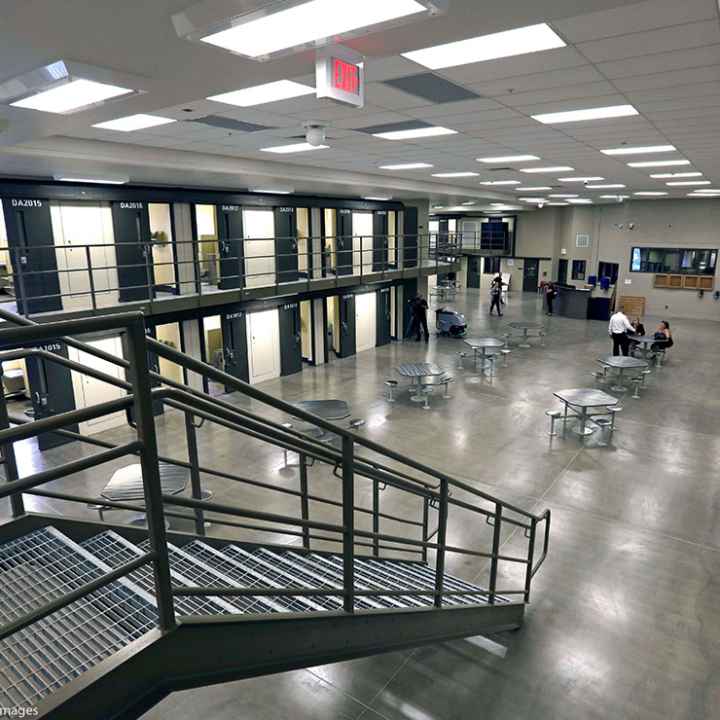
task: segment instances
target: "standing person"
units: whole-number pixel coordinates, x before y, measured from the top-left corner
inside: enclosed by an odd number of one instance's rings
[[[424,334],[425,342],[429,342],[429,331],[427,323],[427,312],[429,308],[428,303],[422,295],[418,293],[411,303],[411,308],[413,316],[412,326],[416,332],[416,341],[421,341],[421,329]]]
[[[548,282],[545,289],[545,293],[547,309],[546,313],[549,317],[553,315],[553,303],[558,293],[553,282]]]
[[[499,273],[494,278],[491,284],[490,293],[491,297],[490,316],[493,312],[493,308],[496,308],[498,316],[502,317],[502,311],[501,307],[502,299],[502,288],[504,284],[502,279],[502,275]]]
[[[622,311],[617,311],[611,316],[608,331],[613,341],[613,356],[619,356],[621,351],[623,356],[628,356],[629,352],[629,341],[628,332],[634,333],[634,329],[627,317]]]

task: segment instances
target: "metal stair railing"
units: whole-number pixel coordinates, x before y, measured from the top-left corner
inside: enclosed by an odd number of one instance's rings
[[[131,394],[119,400],[9,427],[11,421],[6,416],[5,429],[0,430],[0,443],[8,471],[14,441],[52,430],[107,449],[88,458],[71,461],[22,479],[10,478],[0,489],[0,497],[15,497],[14,509],[22,509],[21,492],[85,503],[94,499],[39,489],[46,482],[127,454],[139,454],[145,486],[145,505],[101,501],[108,508],[142,510],[147,513],[151,550],[134,562],[116,569],[111,577],[120,577],[147,562],[152,562],[161,629],[171,629],[175,623],[172,596],[342,596],[344,612],[355,613],[355,596],[430,595],[436,608],[443,608],[443,598],[467,595],[467,590],[447,590],[444,585],[446,553],[456,553],[490,560],[488,603],[493,604],[498,596],[519,595],[529,602],[531,582],[547,555],[551,512],[534,514],[489,495],[443,473],[265,393],[213,367],[189,357],[147,337],[141,314],[125,314],[41,325],[0,310],[0,316],[21,327],[0,330],[0,348],[23,347],[23,351],[9,351],[14,358],[20,353],[39,353],[44,360],[62,363],[81,373],[89,368],[31,346],[57,339],[125,368],[130,375],[127,383],[94,370],[88,374],[126,388]],[[310,520],[307,511],[309,494],[301,492],[302,508],[301,518],[202,500],[195,482],[191,499],[161,494],[158,471],[159,459],[151,404],[157,399],[185,414],[188,428],[195,430],[194,417],[202,417],[226,428],[334,466],[342,483],[342,501],[334,504],[342,510],[341,524]],[[212,521],[222,526],[251,528],[248,519],[264,523],[254,529],[285,533],[277,525],[297,528],[307,549],[311,532],[328,534],[319,538],[341,544],[343,561],[343,588],[269,588],[171,587],[163,505],[191,509],[198,520],[205,512],[214,513]],[[271,407],[341,437],[341,450],[319,443],[290,428],[147,371],[148,350]],[[381,542],[387,551],[417,552],[426,560],[428,551],[435,552],[435,586],[433,590],[390,589],[355,590],[354,567],[357,546],[371,547],[377,557]],[[355,477],[369,477],[376,488],[383,484],[423,499],[422,539],[380,532],[378,506],[373,507],[373,531],[356,528]],[[137,440],[117,447],[67,430],[69,424],[132,407]],[[446,541],[450,507],[462,508],[484,517],[494,530],[490,552],[452,546]],[[74,339],[70,335],[109,330],[124,331],[129,335],[130,360],[121,360]],[[515,556],[501,554],[501,529],[504,523],[523,529],[528,540],[527,555]],[[499,562],[525,565],[523,589],[497,589]],[[402,466],[401,470],[357,454],[357,446]],[[438,508],[438,530],[434,533],[427,533],[428,507]],[[20,621],[22,628],[53,611],[43,607]],[[535,558],[536,535],[540,524],[546,524],[539,559]],[[188,463],[168,458],[169,462],[190,467],[196,477],[201,471],[196,457]],[[451,492],[468,494],[477,502],[490,503],[490,510],[454,496]],[[260,485],[259,481],[223,473],[237,481]],[[161,381],[170,387],[150,388],[151,380]],[[0,639],[15,629],[0,628]]]

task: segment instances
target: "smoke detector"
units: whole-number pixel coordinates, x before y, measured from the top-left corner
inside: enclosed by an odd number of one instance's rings
[[[315,121],[308,121],[302,124],[306,132],[306,140],[308,144],[316,147],[325,144],[327,127],[325,124]]]

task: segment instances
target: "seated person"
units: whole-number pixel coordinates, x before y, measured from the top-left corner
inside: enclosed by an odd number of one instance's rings
[[[644,336],[646,331],[644,326],[640,318],[636,317],[631,323],[633,330],[633,334],[637,336]],[[630,348],[630,352],[633,356],[639,344],[634,340],[632,335],[629,336]]]
[[[660,349],[666,350],[674,345],[674,343],[669,324],[667,321],[661,321],[658,326],[654,334],[655,341],[651,347],[654,352]]]

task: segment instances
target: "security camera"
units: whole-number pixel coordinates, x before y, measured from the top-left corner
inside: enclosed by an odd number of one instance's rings
[[[539,202],[538,204],[538,208],[541,209],[544,207],[545,203],[543,202]]]
[[[635,229],[635,223],[633,222],[629,222],[627,225],[628,230],[632,231],[633,230]]]
[[[316,147],[325,143],[326,139],[326,127],[324,124],[313,121],[309,121],[303,124],[306,132],[306,140],[308,144]]]

